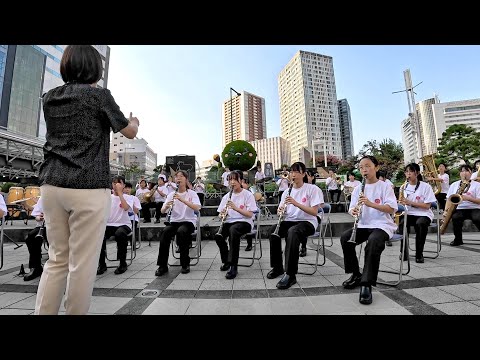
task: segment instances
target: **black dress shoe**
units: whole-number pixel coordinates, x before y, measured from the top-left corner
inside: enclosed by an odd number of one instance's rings
[[[225,277],[228,279],[234,279],[237,275],[238,272],[237,265],[232,265],[229,270],[226,274]]]
[[[168,273],[168,267],[162,268],[164,267],[160,267],[156,270],[155,275],[156,276],[161,276],[167,273]]]
[[[354,289],[354,288],[359,286],[361,281],[362,274],[352,274],[350,278],[343,282],[342,285],[345,289]]]
[[[40,267],[32,268],[31,267],[29,273],[24,275],[24,281],[29,281],[33,280],[38,277],[40,277],[43,271],[43,269],[40,265]]]
[[[451,242],[450,245],[451,246],[459,246],[464,244],[463,241],[455,241],[455,240]]]
[[[385,242],[386,246],[390,246],[389,247],[393,246],[392,242],[389,240],[388,240]]]
[[[159,224],[160,222],[160,221],[158,218],[156,221],[155,219],[155,224]]]
[[[251,251],[252,249],[252,244],[247,244],[246,249],[245,247],[245,251]]]
[[[300,257],[305,257],[307,252],[307,251],[306,247],[301,247],[299,254]]]
[[[359,303],[367,305],[372,303],[372,297],[371,286],[369,285],[363,286],[362,284],[360,291]]]
[[[424,263],[424,257],[422,256],[420,257],[419,257],[415,259],[416,263]]]
[[[221,271],[225,271],[229,270],[230,266],[230,264],[226,263],[225,263],[221,265],[220,269]]]
[[[121,274],[125,272],[128,268],[129,267],[125,264],[121,264],[115,269],[114,274]]]
[[[106,272],[107,271],[107,267],[105,263],[104,265],[99,265],[97,269],[97,273],[95,274],[100,275]]]
[[[284,274],[284,269],[276,269],[274,268],[268,272],[267,277],[268,279],[272,279],[276,278],[281,275]]]
[[[190,266],[187,265],[186,267],[182,267],[181,272],[182,274],[186,274],[190,272]]]
[[[175,253],[180,253],[180,250],[178,245],[175,245]]]
[[[277,283],[276,287],[279,289],[287,289],[289,288],[297,282],[296,280],[296,276],[294,275],[289,275],[285,273],[281,280]]]

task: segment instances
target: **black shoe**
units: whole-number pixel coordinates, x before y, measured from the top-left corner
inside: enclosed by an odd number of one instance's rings
[[[115,269],[114,274],[121,274],[125,272],[128,268],[129,267],[125,264],[121,264]]]
[[[179,249],[178,245],[175,245],[175,253],[180,253],[180,249]]]
[[[352,274],[350,278],[343,282],[342,285],[345,289],[354,289],[354,288],[359,286],[361,281],[362,274]]]
[[[276,278],[281,275],[284,274],[284,269],[276,269],[274,268],[268,272],[267,277],[268,279],[272,279]]]
[[[246,249],[245,247],[245,251],[251,251],[252,249],[252,244],[247,244]]]
[[[372,303],[372,297],[371,286],[369,285],[365,285],[367,286],[362,285],[360,291],[359,303],[367,305]]]
[[[158,220],[157,218],[155,221],[155,224],[159,224],[160,222],[159,218]]]
[[[181,272],[182,274],[186,274],[190,272],[190,266],[187,265],[186,267],[182,267]]]
[[[237,275],[238,271],[237,270],[237,265],[232,265],[229,270],[226,274],[225,277],[228,279],[234,279]]]
[[[97,269],[97,273],[95,274],[100,275],[106,272],[107,271],[107,267],[106,264],[102,264],[104,265],[99,265]]]
[[[151,223],[151,220],[145,220],[144,218],[143,223]]]
[[[277,283],[276,287],[279,289],[287,289],[289,288],[297,282],[296,280],[296,276],[294,275],[289,275],[285,273],[281,280]]]
[[[419,257],[415,259],[416,263],[424,263],[424,257],[422,256],[420,257]]]
[[[300,257],[305,257],[307,252],[307,251],[306,247],[301,247],[299,254]]]
[[[160,267],[156,270],[155,275],[156,276],[161,276],[167,273],[168,273],[168,267],[167,267],[164,268]]]
[[[388,246],[391,247],[392,246],[392,242],[389,240],[388,239],[385,243],[387,247]]]
[[[25,280],[23,281],[29,281],[33,280],[38,277],[40,277],[43,271],[43,269],[40,265],[40,267],[30,268],[30,269],[29,273],[24,275],[23,279]]]
[[[459,246],[464,244],[463,241],[455,241],[455,240],[451,242],[450,245],[451,246]]]
[[[230,264],[226,263],[225,263],[221,265],[220,269],[221,271],[225,271],[229,270],[230,266]]]

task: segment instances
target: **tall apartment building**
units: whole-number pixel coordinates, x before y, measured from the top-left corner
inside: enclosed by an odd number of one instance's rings
[[[257,161],[261,161],[263,167],[265,163],[269,162],[273,164],[273,170],[280,169],[282,164],[287,164],[289,167],[291,163],[291,152],[290,145],[288,141],[280,137],[271,138],[256,140],[250,142],[255,149],[257,153]]]
[[[347,99],[338,100],[338,109],[340,125],[341,140],[342,146],[342,156],[344,160],[354,155],[354,150],[353,135],[350,108]]]
[[[291,148],[291,161],[305,161],[305,149],[311,149],[313,139],[318,139],[315,145],[315,154],[323,154],[325,141],[327,154],[343,159],[340,125],[339,119],[333,63],[333,57],[300,50],[294,56],[281,71],[278,77],[278,86],[280,105],[281,137],[289,141]]]
[[[417,162],[417,142],[416,137],[413,126],[412,120],[410,117],[405,119],[401,122],[402,141],[404,152],[404,164],[406,165],[413,162]]]
[[[480,132],[480,99],[471,99],[469,100],[465,100],[442,103],[437,103],[433,105],[433,115],[436,127],[436,134],[437,140],[441,138],[444,131],[450,126],[456,124],[461,124],[469,126]]]
[[[66,45],[0,45],[0,126],[27,136],[45,138],[46,128],[40,97],[44,93],[55,87],[60,86],[64,83],[60,74],[60,63],[63,52]],[[105,45],[92,45],[100,52],[104,69],[103,77],[98,83],[98,87],[107,87],[110,48]]]
[[[266,99],[242,90],[241,94],[223,102],[222,109],[222,150],[230,141],[239,140],[251,141],[266,138],[267,134],[266,129],[266,117],[265,100]]]
[[[157,154],[148,146],[148,142],[146,140],[137,138],[133,139],[129,139],[127,138],[119,132],[114,134],[110,143],[109,160],[119,165],[128,167],[136,164],[141,169],[143,169],[147,172],[152,172],[157,165]]]

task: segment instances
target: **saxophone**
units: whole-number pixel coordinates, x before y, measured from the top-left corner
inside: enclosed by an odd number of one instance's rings
[[[440,232],[443,236],[451,219],[453,213],[461,202],[463,200],[461,194],[465,192],[470,188],[471,180],[462,180],[456,193],[451,195],[447,200],[443,214],[442,223],[440,227]]]
[[[424,167],[424,170],[422,174],[426,181],[430,184],[433,190],[435,195],[439,194],[441,191],[441,181],[436,180],[428,181],[426,179],[427,177],[438,178],[439,178],[439,175],[436,168],[434,158],[434,154],[429,154],[431,155],[426,155],[422,157],[421,162]]]
[[[285,217],[286,205],[284,205],[282,209],[278,211],[279,218],[276,227],[274,231],[271,235],[275,237],[280,239],[279,233],[280,227],[281,224]],[[289,185],[287,197],[288,196],[290,196],[292,188],[294,184],[293,180]]]
[[[399,190],[399,196],[397,202],[398,203],[400,204],[405,198],[404,192],[406,187],[408,184],[408,179],[407,179],[404,184],[402,184]],[[400,217],[404,215],[406,210],[406,209],[402,203],[403,210],[399,212],[394,214],[395,218],[395,223],[397,226],[399,225]]]
[[[358,214],[354,217],[354,221],[353,230],[350,239],[346,242],[355,243],[356,243],[356,233],[358,225],[359,220],[360,220],[363,207],[363,205],[360,200],[360,197],[364,196],[364,191],[366,180],[366,176],[364,176],[362,182],[359,194],[359,199],[354,209],[358,210]]]
[[[216,239],[223,240],[223,237],[222,232],[224,223],[228,216],[228,211],[230,208],[227,204],[224,209],[220,214],[221,222],[218,230],[216,234],[214,235]],[[233,185],[230,190],[227,203],[230,201],[233,193]]]

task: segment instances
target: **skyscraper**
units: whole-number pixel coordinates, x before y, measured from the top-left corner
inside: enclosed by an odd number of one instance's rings
[[[353,133],[352,130],[351,117],[350,108],[347,99],[338,100],[338,107],[340,126],[341,137],[342,147],[342,156],[344,160],[354,155]]]
[[[305,149],[311,150],[313,139],[317,140],[314,145],[316,154],[324,154],[324,143],[326,143],[327,155],[333,155],[339,158],[343,158],[335,81],[332,57],[300,50],[294,56],[281,71],[278,77],[278,85],[280,105],[281,137],[289,141],[291,148],[291,161],[305,161],[303,153]]]
[[[224,102],[222,108],[222,150],[230,141],[239,140],[251,141],[266,138],[266,122],[265,99],[256,95],[243,91],[239,95],[235,97]]]
[[[442,103],[437,102],[433,107],[433,114],[435,122],[437,139],[441,138],[444,131],[450,126],[456,124],[461,124],[472,127],[477,131],[480,131],[480,99],[468,99],[470,100],[465,100]]]

